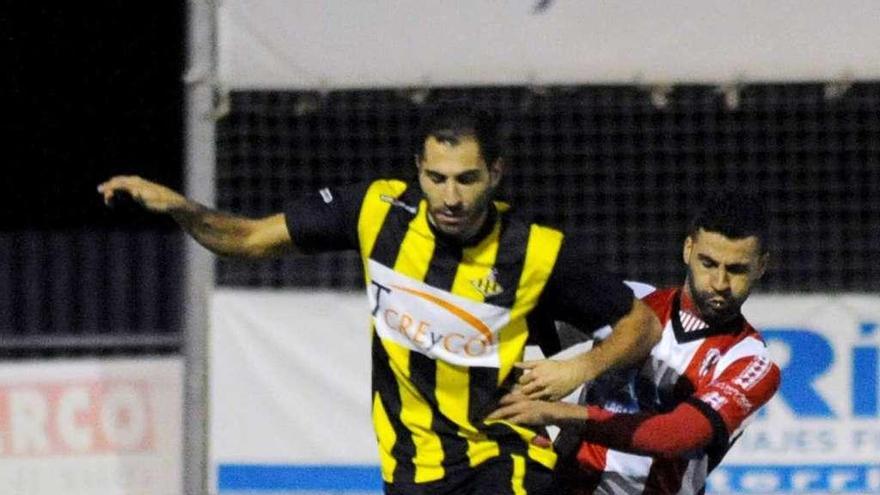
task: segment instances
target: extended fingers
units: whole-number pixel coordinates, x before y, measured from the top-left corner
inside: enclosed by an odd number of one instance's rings
[[[519,369],[526,371],[518,377],[517,383],[521,385],[527,384],[535,380],[537,375],[533,371],[540,366],[545,360],[539,360],[535,361],[530,361],[515,363],[514,366]]]
[[[532,399],[540,399],[545,392],[548,386],[548,382],[547,377],[533,371],[523,377],[522,376],[518,382],[520,393]]]
[[[98,186],[98,191],[103,197],[105,204],[109,204],[114,194],[120,190],[124,190],[130,193],[133,186],[134,180],[137,177],[129,176],[115,176],[108,180]]]
[[[138,202],[142,202],[142,194],[144,190],[150,183],[138,176],[115,176],[97,186],[98,191],[103,197],[105,204],[110,205],[114,195],[122,191],[127,193]]]
[[[514,389],[514,390],[504,395],[499,401],[499,405],[507,405],[527,401],[530,399],[518,389]]]
[[[545,360],[535,360],[533,361],[526,361],[513,364],[517,368],[525,370],[529,370],[535,368],[539,364]]]
[[[510,405],[503,406],[495,410],[487,416],[487,420],[505,420],[509,418],[513,414],[514,414],[516,409],[515,404],[508,404]]]
[[[98,191],[103,192],[109,189],[117,189],[129,186],[135,182],[135,180],[140,178],[133,176],[120,176],[122,175],[112,177],[98,186]]]
[[[546,404],[540,401],[527,400],[523,400],[499,408],[487,417],[488,420],[502,420],[517,424],[532,425],[541,425],[546,424],[547,420],[545,415],[542,411]]]
[[[538,399],[542,398],[545,393],[546,386],[544,384],[537,381],[532,382],[523,386],[520,391],[522,394],[530,399]]]
[[[517,402],[499,408],[492,412],[487,418],[490,420],[504,420],[516,423],[521,423],[528,422],[530,418],[529,411],[530,402],[526,401],[527,402]]]

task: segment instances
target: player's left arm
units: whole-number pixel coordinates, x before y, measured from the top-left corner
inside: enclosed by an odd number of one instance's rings
[[[644,303],[637,299],[632,299],[630,310],[613,324],[613,333],[599,345],[595,345],[591,350],[567,359],[546,359],[521,363],[516,366],[527,371],[519,378],[522,393],[532,399],[558,400],[566,396],[585,382],[591,381],[603,373],[613,368],[623,368],[642,361],[660,339],[662,331],[659,321],[654,312]]]
[[[611,323],[613,330],[607,339],[590,351],[567,359],[551,359],[522,363],[517,366],[526,370],[518,381],[524,394],[533,399],[558,400],[566,396],[583,383],[592,380],[612,368],[626,367],[642,361],[661,338],[662,330],[659,320],[652,309],[634,296],[632,290],[621,280],[612,276],[600,267],[585,262],[588,256],[585,249],[589,240],[566,237],[539,304],[555,320],[565,321],[587,332],[591,332]]]
[[[595,406],[583,406],[532,400],[521,394],[511,393],[502,398],[498,409],[490,415],[489,419],[501,419],[521,424],[542,425],[552,424],[578,428],[584,440],[624,452],[661,457],[679,457],[687,453],[705,450],[713,445],[727,446],[731,435],[743,426],[745,420],[768,401],[778,389],[780,381],[780,369],[765,356],[749,356],[735,361],[717,377],[671,411],[666,413],[641,413],[635,414],[613,413]]]
[[[726,449],[733,434],[742,427],[751,415],[770,400],[778,389],[780,381],[780,369],[763,353],[739,358],[728,365],[714,378],[669,413],[639,415],[615,414],[593,407],[590,411],[594,414],[583,430],[583,438],[591,442],[604,444],[617,450],[654,456],[677,457],[690,452],[702,451],[714,446]]]
[[[639,299],[633,299],[631,308],[629,312],[612,324],[612,332],[610,336],[599,344],[595,345],[591,351],[572,358],[579,362],[579,366],[584,370],[585,378],[582,382],[590,381],[613,368],[624,368],[642,362],[650,353],[652,348],[660,341],[662,334],[662,328],[657,316],[649,306]]]
[[[715,431],[712,422],[698,409],[689,403],[681,404],[671,412],[662,414],[633,414],[613,413],[596,406],[587,406],[565,402],[552,402],[529,399],[516,391],[502,397],[497,408],[487,419],[505,420],[516,424],[540,426],[553,425],[580,432],[583,439],[593,443],[600,444],[616,450],[640,455],[678,457],[686,453],[703,449],[712,443]]]
[[[725,444],[729,437],[742,428],[755,412],[772,398],[778,390],[781,379],[781,370],[770,358],[765,347],[761,353],[736,358],[716,371],[717,376],[695,392],[686,402],[700,411],[713,425],[713,441]]]

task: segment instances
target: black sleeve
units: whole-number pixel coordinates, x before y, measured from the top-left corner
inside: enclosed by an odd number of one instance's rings
[[[575,326],[585,333],[590,333],[606,325],[612,325],[629,312],[632,308],[634,296],[632,290],[621,280],[613,276],[596,264],[589,262],[589,255],[586,249],[588,238],[580,236],[566,236],[564,240],[552,272],[539,301],[539,306],[555,320],[565,322]]]
[[[284,209],[286,224],[294,245],[304,253],[312,253],[353,249],[358,249],[358,219],[362,202],[370,183],[360,183],[352,185],[322,189],[286,203]]]

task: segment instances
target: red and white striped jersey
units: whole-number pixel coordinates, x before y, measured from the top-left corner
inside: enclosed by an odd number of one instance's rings
[[[714,436],[710,447],[678,457],[649,457],[612,450],[601,445],[583,442],[577,452],[577,464],[597,483],[594,494],[703,494],[707,475],[721,460],[743,429],[747,418],[774,395],[779,385],[779,368],[770,360],[766,346],[759,333],[742,318],[721,328],[711,327],[698,317],[699,313],[684,291],[677,288],[654,291],[643,299],[657,314],[663,326],[662,338],[641,367],[604,375],[583,391],[582,402],[616,413],[668,413],[685,401],[694,406],[713,424]]]

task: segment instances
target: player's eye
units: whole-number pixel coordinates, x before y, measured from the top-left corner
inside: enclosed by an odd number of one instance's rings
[[[479,179],[480,175],[478,171],[471,172],[465,173],[457,177],[457,181],[461,184],[468,185],[476,183]]]
[[[738,265],[731,265],[727,267],[727,271],[732,274],[736,274],[739,275],[747,273],[748,269],[747,267],[748,266],[736,264]]]

